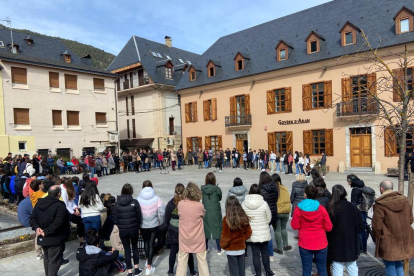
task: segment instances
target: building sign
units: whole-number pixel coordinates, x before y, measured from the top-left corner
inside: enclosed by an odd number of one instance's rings
[[[297,124],[301,124],[310,123],[310,119],[299,119],[297,120],[284,120],[286,121],[279,120],[278,123],[280,125],[284,125]]]

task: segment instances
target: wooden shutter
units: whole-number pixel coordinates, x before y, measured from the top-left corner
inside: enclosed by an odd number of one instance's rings
[[[18,108],[14,108],[14,124],[17,125],[30,125],[29,110],[29,109]]]
[[[312,132],[309,130],[304,130],[303,133],[303,148],[304,154],[313,154],[312,145]]]
[[[285,112],[292,112],[292,102],[291,91],[291,87],[286,87],[285,90]]]
[[[70,126],[79,126],[79,111],[67,111],[67,125]]]
[[[376,73],[372,73],[367,75],[367,86],[371,96],[376,96],[376,89],[377,85],[376,78]]]
[[[352,99],[351,88],[352,81],[350,77],[345,77],[347,78],[342,78],[342,100],[343,102],[347,102],[351,100]]]
[[[211,147],[211,140],[210,136],[205,136],[205,148],[208,149]]]
[[[268,90],[267,93],[267,114],[274,114],[275,112],[275,94],[274,90]]]
[[[188,103],[186,103],[185,106],[185,119],[186,123],[189,123],[190,121],[190,108]]]
[[[251,114],[250,111],[250,96],[251,95],[247,94],[245,96],[245,114]]]
[[[236,121],[236,109],[237,111],[236,102],[236,97],[234,96],[232,97],[230,97],[230,123],[235,123]]]
[[[201,148],[202,148],[202,137],[198,137],[198,147]]]
[[[107,120],[106,122],[106,113],[98,112],[96,112],[95,115],[96,119],[96,123],[99,124],[99,123],[104,124],[106,124]]]
[[[192,139],[191,137],[187,137],[186,140],[186,148],[187,152],[191,149],[192,151]]]
[[[192,122],[198,122],[197,106],[197,102],[193,102],[192,105],[193,118],[191,119],[193,119]]]
[[[385,155],[387,157],[396,156],[397,154],[397,144],[395,135],[393,131],[390,127],[388,127],[384,129]]]
[[[312,109],[312,98],[311,85],[309,84],[304,84],[302,87],[302,97],[303,107],[303,111],[306,111]]]
[[[203,115],[204,121],[206,121],[210,120],[210,102],[209,100],[205,100],[204,102],[203,100]]]
[[[286,131],[286,147],[288,153],[290,151],[293,152],[293,132],[291,131]]]
[[[15,67],[11,67],[12,81],[13,84],[23,84],[27,85],[27,69],[25,68]]]
[[[325,154],[328,156],[333,156],[334,152],[333,147],[333,129],[325,129]]]
[[[222,148],[222,136],[220,135],[217,136],[217,141],[218,149]]]
[[[51,88],[59,88],[59,73],[55,72],[49,72],[49,84]]]
[[[214,120],[212,121],[217,120],[217,99],[215,98],[214,97],[211,101],[212,115],[212,120]]]
[[[52,110],[52,118],[53,126],[60,126],[64,125],[62,123],[62,111],[60,110]]]
[[[75,75],[65,74],[65,89],[77,90],[77,75]]]
[[[402,101],[401,97],[401,93],[404,89],[404,85],[403,81],[404,75],[404,69],[400,68],[398,69],[394,69],[393,72],[394,76],[393,81],[393,101],[396,102],[400,102]],[[403,90],[400,89],[402,88]]]
[[[331,108],[332,106],[332,82],[331,80],[329,81],[325,81],[324,84],[324,107],[327,108]]]
[[[271,151],[275,152],[276,147],[275,138],[276,140],[275,133],[273,132],[269,132],[268,135],[268,150],[270,154],[270,150]]]
[[[93,78],[94,88],[94,90],[96,90],[100,91],[105,90],[104,83],[104,79],[97,78]]]

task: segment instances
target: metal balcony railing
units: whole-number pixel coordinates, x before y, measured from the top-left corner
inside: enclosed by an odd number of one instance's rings
[[[181,133],[181,127],[179,126],[170,126],[168,130],[169,130],[169,135],[180,135]]]
[[[355,116],[368,115],[377,115],[379,112],[379,105],[377,101],[375,99],[371,98],[357,98],[359,99],[354,99],[350,101],[345,102],[337,103],[337,117]]]
[[[252,115],[250,114],[243,114],[245,115],[226,116],[225,119],[225,127],[240,126],[246,126],[244,125],[251,126],[252,124]]]

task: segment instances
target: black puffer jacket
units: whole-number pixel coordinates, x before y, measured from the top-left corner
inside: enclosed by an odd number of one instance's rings
[[[179,243],[179,228],[175,226],[174,226],[170,223],[176,224],[176,223],[179,219],[178,212],[175,204],[174,203],[174,198],[168,202],[168,203],[166,207],[165,214],[165,222],[168,227],[168,229],[166,243],[171,246],[172,245],[178,245]]]
[[[272,219],[270,223],[271,224],[275,224],[278,220],[277,204],[278,196],[278,191],[276,186],[275,183],[271,182],[270,183],[264,184],[260,186],[260,188],[261,194],[269,206],[270,210],[272,214]]]
[[[108,275],[108,271],[107,266],[113,262],[118,259],[119,251],[117,250],[113,251],[112,255],[107,255],[102,252],[96,247],[94,247],[96,252],[91,252],[87,253],[87,249],[82,247],[77,249],[76,257],[79,262],[79,276],[104,276]]]
[[[323,194],[322,195],[318,195],[318,198],[316,199],[323,207],[327,208],[329,202],[332,196],[330,192],[326,189],[325,189]]]
[[[363,181],[357,177],[354,177],[351,182],[352,191],[351,192],[351,203],[355,205],[353,206],[356,206],[361,203],[363,199],[362,196],[362,189],[365,185]]]
[[[291,216],[293,216],[294,211],[296,207],[304,198],[304,190],[305,188],[308,184],[306,180],[302,181],[297,181],[293,182],[292,187],[292,191],[290,197],[292,205],[292,209]]]
[[[115,206],[113,215],[115,224],[119,227],[120,238],[134,237],[138,237],[138,231],[141,225],[142,221],[141,209],[139,202],[130,195],[121,195],[117,197],[117,201]]]

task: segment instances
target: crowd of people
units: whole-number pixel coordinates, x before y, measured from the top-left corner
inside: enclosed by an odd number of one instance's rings
[[[207,252],[215,249],[218,255],[226,255],[231,275],[245,275],[245,260],[248,256],[246,248],[251,247],[254,275],[262,275],[262,265],[266,275],[275,275],[270,266],[275,254],[282,254],[293,249],[288,238],[287,225],[291,216],[291,227],[295,230],[302,262],[303,275],[310,276],[315,261],[319,276],[342,275],[345,266],[351,276],[358,275],[357,259],[359,255],[367,252],[368,227],[366,222],[368,210],[374,205],[374,214],[372,220],[372,238],[376,240],[375,256],[383,258],[387,275],[403,275],[401,261],[414,256],[411,206],[403,195],[394,191],[391,181],[383,181],[380,185],[381,196],[375,200],[375,192],[355,175],[347,175],[347,181],[352,189],[350,200],[348,202],[346,189],[338,183],[328,192],[324,178],[314,168],[311,172],[312,181],[308,182],[304,173],[297,174],[290,193],[277,173],[261,172],[258,183],[246,187],[240,178],[235,178],[232,187],[224,197],[213,172],[208,172],[201,187],[191,181],[185,186],[178,182],[171,195],[172,199],[166,205],[156,193],[156,187],[148,180],[144,181],[137,198],[133,199],[134,187],[128,183],[124,185],[117,197],[98,191],[98,178],[92,178],[86,172],[81,180],[77,177],[59,177],[46,172],[30,176],[26,171],[23,175],[27,178],[22,187],[22,199],[18,199],[18,216],[21,223],[32,228],[36,233],[36,252],[38,260],[43,258],[46,275],[57,275],[60,266],[68,262],[63,256],[71,224],[76,225],[80,246],[76,253],[80,275],[105,275],[113,268],[126,272],[128,276],[154,273],[154,256],[163,251],[165,245],[170,249],[168,276],[174,275],[174,268],[177,261],[176,275],[186,275],[188,266],[191,275],[209,275]],[[15,176],[4,172],[0,184],[10,183]],[[224,217],[219,203],[225,199]],[[146,259],[143,269],[139,266],[139,259]],[[102,219],[102,211],[106,207],[106,220]],[[208,248],[210,239],[216,246]],[[197,260],[197,271],[194,264],[194,253]]]

